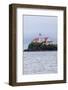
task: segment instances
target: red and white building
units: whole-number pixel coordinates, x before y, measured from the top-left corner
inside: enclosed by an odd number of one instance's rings
[[[38,38],[34,38],[32,42],[35,43],[42,43],[48,45],[48,44],[52,44],[54,42],[52,41],[51,41],[47,38],[49,37],[36,37]]]

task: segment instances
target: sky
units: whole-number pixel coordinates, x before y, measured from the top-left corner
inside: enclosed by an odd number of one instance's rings
[[[30,42],[35,38],[39,36],[39,33],[41,33],[41,37],[47,37],[52,41],[56,43],[57,43],[57,20],[58,22],[57,18],[58,20],[57,16],[42,16],[28,15],[24,15],[23,18],[25,19],[23,21],[24,25],[23,23],[24,27],[23,25],[24,29],[24,49],[27,49]]]

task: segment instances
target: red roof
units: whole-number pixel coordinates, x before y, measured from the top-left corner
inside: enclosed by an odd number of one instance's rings
[[[40,39],[38,38],[33,39],[36,40],[36,41]]]
[[[43,38],[46,40],[49,38],[47,37]]]

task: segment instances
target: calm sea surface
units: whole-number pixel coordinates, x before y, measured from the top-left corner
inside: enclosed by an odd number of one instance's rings
[[[24,63],[23,67],[24,66],[23,70],[23,74],[47,74],[51,73],[49,74],[53,73],[57,73],[57,51],[47,51],[41,52],[42,51],[38,52],[24,52],[24,61],[23,61]]]

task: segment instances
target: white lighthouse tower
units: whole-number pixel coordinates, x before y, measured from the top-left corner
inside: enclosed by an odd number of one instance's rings
[[[44,40],[41,33],[39,33],[39,41],[40,43],[44,41]]]

